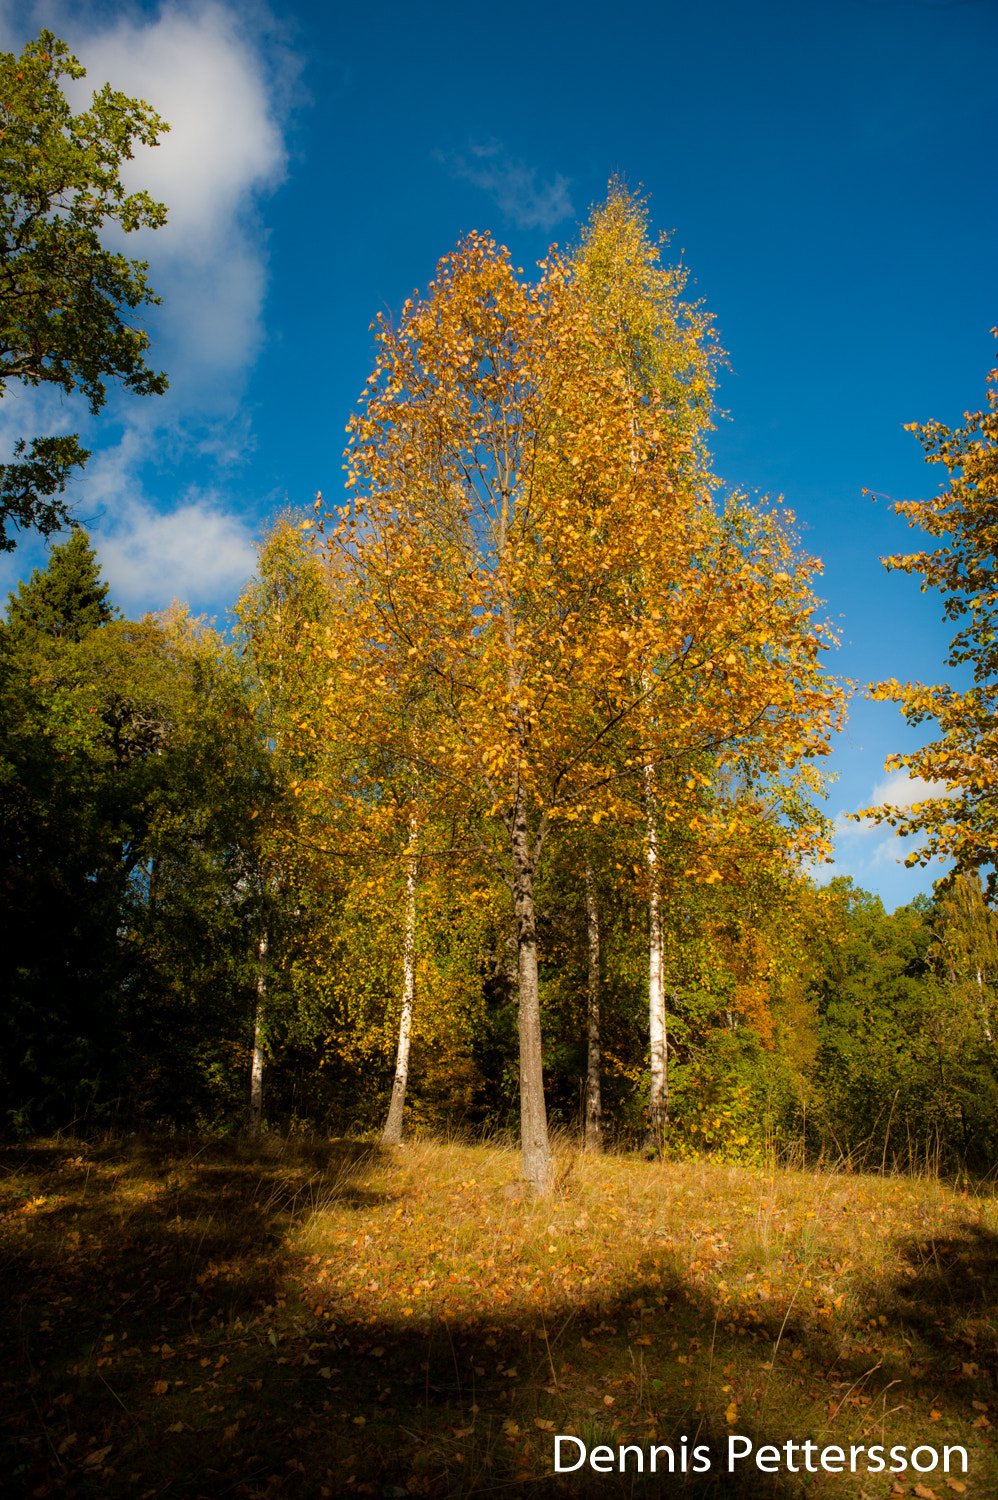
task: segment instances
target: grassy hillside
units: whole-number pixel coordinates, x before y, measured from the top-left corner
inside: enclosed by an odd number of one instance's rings
[[[1,1493],[128,1497],[541,1494],[710,1493],[990,1496],[998,1484],[992,1424],[998,1425],[998,1210],[991,1192],[956,1192],[937,1181],[589,1157],[563,1145],[555,1200],[537,1204],[520,1197],[515,1153],[501,1147],[417,1142],[390,1156],[347,1141],[244,1144],[173,1140],[92,1146],[44,1140],[0,1153],[0,1266],[14,1311],[3,1326]],[[551,1472],[557,1434],[611,1448],[613,1471]],[[869,1472],[872,1446],[906,1448],[907,1469]],[[711,1469],[693,1475],[693,1448],[705,1450]],[[759,1446],[780,1445],[779,1455],[756,1466]],[[580,1445],[562,1443],[563,1463],[575,1462]],[[728,1472],[729,1435],[739,1456]]]

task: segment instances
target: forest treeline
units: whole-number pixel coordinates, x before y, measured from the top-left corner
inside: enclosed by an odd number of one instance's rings
[[[285,517],[263,547],[259,577],[240,601],[236,636],[225,637],[180,609],[136,622],[118,617],[82,529],[52,549],[48,567],[12,593],[2,632],[4,994],[1,1055],[4,1126],[22,1134],[58,1129],[245,1129],[255,1042],[266,1056],[264,1122],[285,1129],[381,1130],[391,1102],[409,949],[412,1009],[406,1128],[516,1130],[519,1100],[515,939],[508,890],[437,828],[424,840],[417,873],[418,921],[406,939],[407,886],[412,868],[404,832],[393,855],[370,829],[318,834],[314,812],[302,812],[300,752],[282,747],[279,695],[301,714],[312,691],[302,641],[336,604],[307,530]],[[997,925],[973,877],[888,915],[879,900],[841,878],[824,887],[772,858],[773,814],[747,787],[722,789],[755,824],[728,877],[707,883],[688,877],[688,830],[665,826],[659,842],[668,1038],[668,1150],[750,1160],[779,1148],[910,1166],[991,1165],[998,1147],[994,1050]],[[594,978],[598,986],[602,1136],[628,1146],[645,1142],[648,1113],[648,887],[644,829],[611,821],[563,831],[537,895],[541,1009],[547,1106],[556,1123],[584,1129]]]
[[[552,250],[532,283],[488,235],[469,234],[394,321],[377,320],[375,366],[348,428],[345,504],[278,518],[225,633],[177,606],[135,622],[120,617],[80,527],[11,595],[0,633],[0,900],[3,906],[2,1119],[9,1130],[313,1128],[379,1132],[387,1145],[414,1127],[520,1131],[524,1179],[542,1195],[554,1185],[548,1121],[578,1130],[593,1150],[608,1142],[747,1160],[781,1149],[916,1167],[991,1167],[998,1150],[994,1068],[996,925],[977,871],[993,860],[991,772],[966,713],[991,714],[986,608],[955,641],[953,661],[977,663],[975,695],[878,685],[914,722],[937,715],[951,739],[922,753],[927,774],[983,793],[871,813],[930,833],[933,853],[957,853],[957,871],[936,895],[892,914],[847,880],[814,880],[831,847],[819,765],[844,717],[845,690],[822,665],[835,640],[813,591],[821,565],[802,551],[789,514],[720,486],[708,447],[720,350],[704,307],[685,298],[685,271],[665,263],[641,202],[616,181],[569,252]],[[911,522],[976,543],[972,508],[993,489],[993,414],[960,436],[934,425],[926,446],[953,474],[950,510],[901,506]],[[63,520],[66,460],[57,474],[11,466],[8,520],[50,532]],[[47,33],[21,59],[62,132],[73,131],[57,78],[78,66]],[[952,567],[919,555],[892,561],[964,596],[974,583],[957,549]],[[123,380],[152,393],[142,337],[121,324]],[[141,262],[113,263],[124,304],[149,300]],[[17,379],[83,381],[72,362],[37,365]],[[138,111],[115,150],[162,124]],[[23,129],[37,132],[38,110],[23,103]],[[87,219],[92,256],[107,257]]]

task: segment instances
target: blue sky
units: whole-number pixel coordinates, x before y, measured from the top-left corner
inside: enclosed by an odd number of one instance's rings
[[[439,257],[469,228],[492,229],[527,267],[555,240],[568,243],[614,172],[648,192],[654,228],[670,231],[730,355],[719,398],[730,415],[715,434],[716,469],[730,485],[785,498],[826,570],[819,589],[843,635],[834,670],[861,683],[884,676],[940,681],[947,638],[937,598],[881,568],[880,555],[910,546],[887,501],[927,495],[938,482],[903,423],[937,417],[952,424],[981,403],[994,353],[997,192],[988,142],[998,35],[996,0],[702,0],[680,3],[415,4],[133,5],[109,4],[0,4],[0,46],[15,51],[44,24],[66,39],[89,69],[88,86],[111,83],[148,99],[174,126],[161,147],[135,161],[131,176],[171,206],[170,227],[125,247],[148,258],[164,304],[149,321],[172,391],[160,401],[112,400],[99,420],[47,398],[7,396],[0,414],[0,443],[22,432],[81,429],[96,454],[75,496],[120,603],[132,613],[183,597],[196,609],[222,614],[253,567],[253,549],[275,509],[338,493],[344,422],[371,366],[371,318],[426,284]],[[834,758],[829,812],[837,816],[881,795],[885,755],[917,744],[893,708],[857,696]],[[882,830],[843,830],[835,865],[894,905],[929,887],[934,873],[899,869],[897,842]],[[39,561],[43,550],[31,542],[0,566],[2,589]]]

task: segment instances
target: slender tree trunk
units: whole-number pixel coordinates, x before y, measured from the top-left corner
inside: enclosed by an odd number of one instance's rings
[[[645,799],[647,826],[646,858],[649,880],[649,1015],[650,1063],[649,1127],[646,1143],[648,1149],[661,1150],[668,1113],[667,1039],[663,967],[663,939],[659,884],[659,865],[654,774],[651,767],[645,767]]]
[[[600,936],[594,877],[591,860],[587,858],[585,869],[585,890],[588,954],[588,1049],[584,1128],[584,1143],[589,1150],[599,1151],[602,1147],[602,1119],[600,1053]]]
[[[264,1062],[263,1035],[264,1031],[267,993],[266,962],[268,943],[267,934],[263,933],[258,939],[257,952],[257,999],[255,1015],[254,1040],[251,1068],[248,1136],[252,1141],[258,1137],[262,1114]]]
[[[554,1173],[548,1137],[543,1078],[538,976],[536,922],[533,889],[534,868],[530,852],[524,799],[519,797],[515,810],[512,835],[515,910],[517,921],[519,994],[518,1016],[520,1072],[522,1172],[536,1196],[548,1196],[554,1188]]]
[[[976,969],[976,977],[979,1009],[981,1014],[984,1034],[989,1045],[993,1044],[993,1038],[989,1023],[984,988],[982,968],[978,963]]]
[[[382,1145],[395,1146],[401,1143],[404,1111],[408,1074],[415,981],[416,929],[417,904],[416,900],[418,859],[417,848],[417,831],[414,825],[410,831],[406,881],[406,899],[404,920],[403,973],[403,990],[396,1067],[389,1113],[382,1137]]]
[[[517,768],[514,778],[510,827],[514,907],[517,929],[521,1152],[523,1177],[538,1198],[552,1194],[554,1186],[554,1173],[549,1144],[544,1090],[539,1002],[536,919],[533,891],[535,855],[530,846],[526,801]],[[522,735],[530,732],[521,721],[519,671],[517,665],[517,618],[512,596],[506,592],[501,609],[507,657],[508,713]],[[512,514],[512,485],[514,464],[507,454],[502,485],[501,516],[497,550],[502,573],[506,570],[508,530]]]

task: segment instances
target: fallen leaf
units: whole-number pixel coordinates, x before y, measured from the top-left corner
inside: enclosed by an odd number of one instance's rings
[[[330,1367],[322,1367],[317,1372],[320,1378],[327,1380],[331,1378],[332,1371]]]
[[[944,1482],[952,1491],[963,1494],[966,1490],[966,1484],[947,1475]]]
[[[929,1417],[930,1421],[937,1421],[941,1419],[942,1415],[941,1411],[936,1408],[930,1409]]]
[[[729,1426],[734,1426],[738,1419],[738,1408],[736,1403],[732,1401],[725,1411],[725,1420]]]
[[[153,1383],[152,1392],[153,1396],[161,1396],[166,1394],[169,1389],[169,1382],[162,1380],[158,1380]]]
[[[68,1435],[59,1446],[57,1450],[58,1455],[60,1456],[67,1452],[70,1447],[78,1441],[78,1434],[74,1432]]]
[[[83,1466],[94,1468],[102,1465],[107,1456],[110,1452],[113,1445],[107,1445],[105,1447],[90,1453],[82,1460]]]
[[[610,1407],[615,1404],[615,1398],[606,1394],[603,1399],[605,1406]]]
[[[921,1500],[939,1500],[935,1492],[930,1488],[919,1483],[914,1486],[914,1494]]]
[[[359,1415],[352,1420],[354,1425],[362,1426],[366,1425],[366,1419],[363,1415]]]
[[[536,1428],[547,1431],[553,1431],[555,1427],[555,1422],[539,1418],[534,1418],[534,1424]]]
[[[165,1430],[170,1433],[178,1433],[184,1430],[184,1422],[179,1420],[171,1425]]]
[[[509,1437],[517,1437],[520,1433],[520,1429],[517,1423],[510,1418],[503,1420],[503,1430]]]
[[[980,1412],[986,1412],[990,1409],[988,1403],[976,1400],[972,1400],[971,1404],[974,1409]]]

